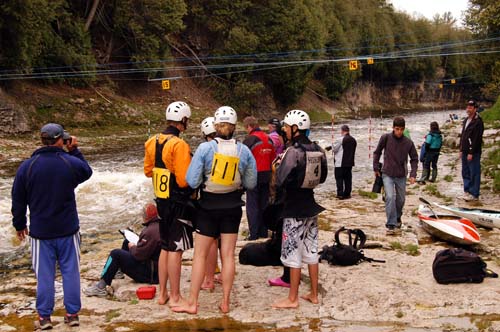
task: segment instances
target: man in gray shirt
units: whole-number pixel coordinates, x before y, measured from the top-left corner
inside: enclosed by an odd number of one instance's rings
[[[408,155],[410,158],[411,169],[410,174],[410,183],[414,185],[417,172],[418,162],[418,156],[413,142],[408,138],[403,135],[405,128],[405,121],[403,117],[395,117],[393,121],[393,131],[381,136],[377,147],[374,153],[373,168],[376,175],[382,175],[385,193],[385,207],[387,219],[386,226],[388,235],[393,235],[398,234],[402,224],[401,218],[405,200],[407,169]],[[383,166],[380,165],[380,158],[383,150],[384,152]]]

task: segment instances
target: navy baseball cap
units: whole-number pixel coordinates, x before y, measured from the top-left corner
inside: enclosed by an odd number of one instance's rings
[[[477,107],[477,105],[476,101],[472,100],[469,100],[467,103],[468,107],[469,106]]]
[[[277,126],[281,126],[280,120],[276,118],[272,118],[268,120],[268,124],[271,124]]]
[[[44,138],[55,139],[63,136],[64,134],[64,130],[62,126],[58,124],[54,123],[48,123],[42,127],[40,133],[41,133],[41,137]]]

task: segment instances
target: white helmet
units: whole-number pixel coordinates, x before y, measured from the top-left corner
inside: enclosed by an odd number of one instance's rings
[[[223,123],[221,122],[229,123],[235,125],[236,125],[237,121],[237,116],[236,112],[232,107],[226,106],[222,106],[217,109],[215,113],[215,117],[214,124]]]
[[[191,114],[191,110],[188,104],[184,102],[179,101],[169,104],[166,110],[166,120],[181,122],[185,118],[190,118]]]
[[[301,110],[290,110],[286,115],[284,119],[284,123],[290,126],[296,125],[297,126],[299,130],[305,130],[310,129],[310,120],[309,115],[305,112]]]
[[[201,128],[201,130],[205,136],[215,133],[216,131],[214,127],[214,117],[207,117],[202,121],[200,126]]]

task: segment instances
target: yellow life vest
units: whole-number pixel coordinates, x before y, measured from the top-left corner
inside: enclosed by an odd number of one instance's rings
[[[211,169],[207,176],[204,191],[215,193],[228,193],[236,190],[241,187],[241,176],[238,168],[240,160],[236,141],[234,139],[228,140],[223,140],[217,137],[215,140],[217,144],[217,150],[213,149],[214,151]]]

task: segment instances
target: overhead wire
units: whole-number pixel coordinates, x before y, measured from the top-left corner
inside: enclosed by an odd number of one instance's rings
[[[381,46],[370,46],[366,47],[337,48],[329,47],[321,49],[307,50],[301,50],[282,52],[262,53],[258,53],[238,55],[227,55],[199,57],[201,61],[216,60],[244,59],[245,57],[257,59],[261,61],[278,58],[282,58],[295,55],[298,56],[302,54],[313,53],[323,53],[329,51],[344,51],[348,50],[373,48]],[[43,74],[45,72],[37,72],[43,70],[47,71],[51,70],[64,69],[93,68],[91,67],[102,68],[117,66],[154,64],[156,63],[160,64],[174,62],[193,61],[192,57],[176,57],[174,58],[135,62],[131,61],[125,62],[118,62],[107,64],[84,64],[76,66],[40,67],[31,69],[32,73],[24,73],[27,75],[34,75],[35,72]],[[488,38],[465,41],[435,44],[434,43],[424,44],[424,47],[395,51],[389,52],[392,54],[401,54],[401,52],[421,52],[439,49],[445,49],[468,46],[481,43],[489,43],[495,41],[499,41],[500,37],[488,37]],[[383,45],[386,46],[397,47],[415,45],[417,44],[402,44],[390,45]],[[16,72],[16,69],[3,69],[0,73]],[[378,55],[363,55],[366,56],[376,57]],[[102,9],[102,5],[98,13],[98,17]],[[105,21],[103,17],[99,17],[100,20]],[[0,77],[5,75],[0,75]]]
[[[71,71],[50,71],[26,73],[6,73],[0,74],[0,80],[29,79],[64,78],[77,77],[82,77],[98,75],[134,74],[141,73],[152,73],[162,71],[185,70],[183,71],[202,70],[220,70],[240,68],[267,67],[274,70],[276,66],[307,65],[336,62],[343,62],[351,60],[357,60],[361,61],[372,58],[378,61],[397,60],[408,58],[418,58],[478,54],[498,53],[498,47],[481,48],[476,50],[464,51],[459,52],[433,53],[430,51],[441,50],[452,50],[456,48],[487,43],[500,40],[500,37],[492,37],[478,40],[473,40],[462,42],[454,42],[410,49],[374,54],[354,56],[319,58],[306,59],[283,61],[259,62],[224,63],[218,64],[207,64],[183,66],[168,66],[136,68],[102,69],[75,71],[73,66]],[[256,71],[256,69],[244,70],[232,71],[217,75],[236,73]],[[162,59],[151,63],[161,63]],[[63,69],[68,67],[57,67]]]

